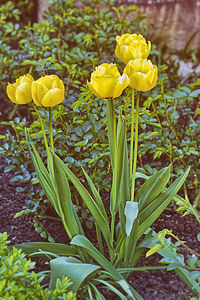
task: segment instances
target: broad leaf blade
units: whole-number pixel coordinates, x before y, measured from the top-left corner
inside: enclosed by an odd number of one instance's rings
[[[127,297],[125,296],[119,291],[111,284],[104,280],[98,279],[94,280],[98,283],[101,283],[102,284],[114,293],[123,300],[127,300]]]
[[[164,210],[169,204],[173,198],[179,190],[184,182],[189,172],[190,168],[188,168],[184,174],[183,174],[175,180],[173,184],[163,193],[147,206],[139,215],[140,224],[138,230],[138,234],[137,238],[139,239],[144,232],[145,232],[147,228],[149,228]]]
[[[30,255],[36,252],[43,251],[46,252],[48,251],[60,256],[72,256],[77,255],[77,250],[73,247],[59,243],[40,242],[27,242],[29,243],[24,243],[18,244],[11,246],[19,249],[23,249],[21,250],[28,255]],[[41,252],[41,257],[45,255]],[[31,256],[34,257],[34,255]]]
[[[76,235],[72,240],[70,244],[73,245],[84,248],[93,259],[104,269],[110,274],[113,278],[123,289],[133,300],[134,298],[131,291],[130,290],[129,286],[125,280],[122,276],[117,270],[93,245],[86,237],[81,235]]]
[[[47,171],[48,170],[44,171],[45,168],[41,159],[39,159],[39,155],[35,149],[35,153],[37,153],[37,155],[34,155],[32,151],[30,152],[35,170],[37,174],[40,184],[44,191],[51,204],[54,208],[56,211],[58,215],[60,215],[55,190],[54,184],[51,179],[50,176]],[[38,162],[39,160],[39,164]],[[43,171],[41,171],[42,169]],[[46,173],[47,172],[47,174],[44,173]],[[51,186],[50,184],[51,182]]]
[[[123,165],[124,159],[123,161],[125,147],[126,135],[126,131],[125,122],[122,121],[121,117],[119,117],[117,129],[117,140],[116,151],[115,164],[113,172],[113,179],[111,195],[111,214],[115,214],[119,209],[120,200],[120,192],[121,182],[123,175],[122,170],[123,172]]]
[[[64,226],[70,238],[71,240],[71,238],[79,233],[83,234],[83,229],[82,231],[81,225],[76,222],[77,218],[74,217],[76,213],[71,199],[71,194],[69,184],[66,175],[63,170],[58,164],[56,160],[53,157],[54,167],[54,176],[56,184],[57,190],[58,199],[59,203],[61,219],[65,223]],[[79,231],[79,229],[81,229],[80,233]]]
[[[108,221],[99,209],[95,201],[94,200],[79,180],[71,171],[62,161],[55,153],[53,153],[54,159],[63,170],[74,185],[77,190],[82,198],[85,204],[91,213],[98,225],[101,230],[104,237],[109,247],[112,248],[112,246],[110,238],[110,231]]]
[[[76,259],[72,257],[59,257],[50,261],[51,273],[51,277],[49,285],[49,287],[52,291],[56,288],[56,284],[57,278],[61,278],[60,279],[64,276],[69,278],[72,282],[73,283],[70,287],[70,288],[73,292],[77,292],[80,287],[87,278],[88,277],[92,275],[94,276],[94,274],[100,267],[96,265],[89,264],[83,263],[77,259]]]
[[[98,206],[101,210],[102,213],[107,220],[107,215],[105,209],[105,208],[102,201],[99,193],[96,188],[94,184],[88,175],[85,171],[83,167],[82,168],[82,169],[86,178],[87,181],[90,187],[95,199],[97,204],[98,204]]]
[[[170,178],[170,174],[171,164],[170,166],[159,171],[154,174],[147,179],[146,181],[140,188],[136,194],[135,201],[139,202],[139,208],[140,212],[152,202],[163,190],[168,182]]]

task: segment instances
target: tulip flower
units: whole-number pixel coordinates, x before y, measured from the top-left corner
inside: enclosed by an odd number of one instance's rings
[[[7,88],[7,94],[9,98],[13,103],[18,104],[26,104],[32,101],[31,89],[31,85],[34,80],[32,76],[30,74],[26,74],[26,75],[21,76],[17,79],[15,83],[11,84],[12,83],[8,83]]]
[[[121,36],[117,36],[116,39],[117,43],[115,51],[115,55],[126,64],[131,60],[138,59],[136,58],[141,58],[145,59],[148,57],[151,50],[151,43],[152,42],[148,41],[148,45],[144,37],[140,34],[139,35],[126,33]]]
[[[157,80],[157,75],[158,71],[156,65],[153,65],[151,61],[146,59],[139,58],[134,60],[130,60],[124,70],[124,73],[128,75],[130,79],[130,83],[129,85],[134,89],[138,91],[142,91],[145,92],[152,89],[156,84]]]
[[[111,64],[105,63],[103,63],[103,64],[97,67],[96,67],[95,71],[91,74],[91,81],[87,83],[90,89],[93,93],[96,96],[105,100],[107,99],[105,98],[116,98],[120,96],[125,88],[128,86],[130,81],[128,76],[125,74],[121,75],[118,70],[116,65],[112,63]]]
[[[64,91],[65,93],[64,85],[61,79],[59,79],[57,75],[47,75],[40,78],[32,83],[32,93],[33,101],[34,101],[36,105],[46,107],[53,107],[62,102],[63,102],[64,98]]]

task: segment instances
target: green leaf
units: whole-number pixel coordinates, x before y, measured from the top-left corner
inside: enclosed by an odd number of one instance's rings
[[[168,182],[170,178],[170,174],[171,164],[170,166],[159,171],[154,174],[147,179],[146,181],[140,188],[136,194],[135,199],[135,201],[139,202],[139,210],[140,212],[146,207],[161,193]]]
[[[152,202],[147,206],[145,208],[139,215],[140,224],[138,230],[138,240],[144,232],[150,227],[159,216],[169,204],[181,187],[185,180],[189,172],[190,168],[188,168],[185,173],[178,177],[170,187]]]
[[[157,252],[158,250],[162,249],[163,246],[161,244],[157,244],[159,245],[156,245],[149,250],[146,254],[146,257],[148,257]]]
[[[59,216],[59,210],[56,196],[56,192],[54,182],[52,178],[48,172],[38,153],[32,143],[26,130],[25,129],[25,134],[28,147],[30,152],[34,167],[41,185],[49,200],[52,206],[53,206]]]
[[[137,240],[137,235],[139,223],[139,221],[137,217],[133,224],[129,237],[126,238],[125,249],[125,253],[124,258],[125,266],[129,266],[131,267],[133,266],[133,262],[135,257],[135,251]],[[121,249],[120,250],[121,252]]]
[[[200,93],[200,89],[196,89],[198,90],[194,90],[193,92],[190,92],[192,93],[188,96],[193,97],[198,97]]]
[[[71,198],[71,194],[69,184],[66,176],[65,173],[53,156],[54,168],[54,176],[56,184],[57,190],[57,201],[59,201],[59,208],[61,219],[66,230],[70,238],[70,239],[74,236],[79,233],[83,234],[83,230],[81,226],[80,221],[77,225],[78,216],[75,217],[76,213]]]
[[[70,170],[55,153],[53,153],[54,159],[63,170],[69,178],[74,185],[77,190],[82,198],[85,204],[95,219],[98,225],[101,230],[104,237],[107,243],[108,247],[112,248],[112,242],[110,238],[110,231],[108,221],[102,213],[97,204],[79,180]]]
[[[94,277],[94,273],[98,270],[100,269],[100,267],[96,265],[89,264],[83,263],[77,259],[72,257],[59,257],[50,261],[51,275],[49,286],[50,289],[53,290],[56,288],[56,284],[57,278],[61,278],[60,279],[64,276],[69,278],[73,283],[70,287],[70,288],[73,292],[77,292],[80,287],[83,283],[90,276]]]
[[[134,298],[131,292],[128,284],[122,276],[117,270],[93,245],[86,237],[81,235],[76,235],[72,240],[70,244],[73,245],[84,248],[93,259],[104,269],[110,274],[113,278],[123,289],[133,300]]]
[[[114,293],[123,300],[127,300],[127,297],[125,296],[112,285],[106,281],[104,280],[98,279],[94,280],[98,283],[101,283]]]
[[[118,211],[120,203],[120,201],[123,201],[124,203],[129,199],[124,199],[125,195],[121,195],[120,191],[121,183],[124,174],[121,172],[125,171],[124,172],[127,170],[123,168],[123,163],[126,163],[124,156],[125,145],[126,141],[126,129],[125,122],[121,120],[123,118],[119,117],[117,129],[117,140],[116,155],[115,160],[116,158],[115,165],[113,171],[113,181],[111,195],[111,212],[113,215]],[[129,187],[127,182],[126,181],[127,188]],[[124,197],[121,200],[120,198],[120,196]]]
[[[99,208],[100,208],[102,213],[107,220],[107,216],[105,208],[102,201],[101,197],[94,184],[88,175],[85,171],[83,167],[82,168],[83,172],[89,185],[92,192],[97,203]]]
[[[45,256],[42,252],[42,251],[47,252],[45,251],[51,252],[57,255],[62,256],[72,256],[77,255],[77,252],[75,248],[68,245],[66,245],[59,243],[39,242],[28,242],[30,243],[25,243],[17,244],[9,247],[14,247],[19,249],[23,249],[21,250],[28,255],[32,255],[33,258],[34,256],[34,254],[33,253],[41,251],[41,255],[39,256]]]
[[[131,232],[133,224],[138,215],[138,202],[127,201],[126,204],[125,208],[126,224],[126,235],[129,236]]]
[[[74,144],[74,146],[78,147],[79,146],[83,146],[87,145],[88,141],[88,139],[84,139],[83,141],[80,141]]]
[[[126,218],[124,212],[125,212],[125,208],[126,202],[130,200],[129,189],[129,167],[128,152],[127,143],[126,134],[125,132],[124,143],[124,147],[123,156],[122,160],[123,160],[122,166],[121,177],[120,188],[118,194],[119,192],[119,212],[121,228],[123,233],[125,232],[125,228]]]
[[[23,61],[22,65],[34,65],[32,66],[36,65],[36,62],[34,61],[28,60],[24,60],[26,61]]]
[[[195,115],[199,115],[200,113],[200,108],[198,108],[197,110],[196,108]]]
[[[53,206],[59,216],[59,210],[57,200],[54,183],[51,177],[47,171],[39,155],[36,150],[32,145],[34,152],[34,154],[30,149],[30,152],[34,167],[41,185],[51,204]]]

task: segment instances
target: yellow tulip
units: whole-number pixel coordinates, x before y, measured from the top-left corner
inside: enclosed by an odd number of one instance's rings
[[[63,102],[64,98],[64,94],[65,90],[64,85],[61,79],[56,75],[47,75],[40,78],[32,83],[32,93],[33,101],[34,101],[36,105],[46,107],[53,107],[62,102]]]
[[[142,58],[145,59],[149,56],[151,49],[151,43],[152,42],[148,41],[148,45],[144,37],[140,34],[139,35],[126,33],[121,36],[117,36],[116,39],[117,43],[115,51],[115,55],[126,64],[127,64],[129,60],[133,60],[138,58]]]
[[[157,76],[158,71],[156,65],[153,65],[151,61],[146,59],[139,58],[135,60],[130,60],[124,70],[124,73],[128,75],[130,79],[130,86],[138,91],[142,91],[144,92],[152,89],[156,84],[158,75]]]
[[[9,98],[13,103],[18,104],[26,104],[32,101],[31,89],[31,85],[34,80],[32,76],[29,74],[25,74],[27,75],[20,76],[13,84],[9,83],[8,83],[6,91]]]
[[[105,63],[104,63],[97,67],[96,67],[95,71],[91,74],[91,78],[90,82],[87,82],[88,85],[93,94],[99,98],[106,100],[106,98],[116,98],[120,96],[125,88],[128,86],[130,81],[128,76],[125,74],[121,75],[118,70],[116,65],[112,63],[111,64]]]

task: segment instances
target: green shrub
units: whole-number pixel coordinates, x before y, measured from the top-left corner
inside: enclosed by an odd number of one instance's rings
[[[70,285],[69,279],[65,278],[57,281],[56,287],[52,292],[47,288],[42,288],[42,282],[44,278],[44,274],[40,273],[36,273],[33,271],[35,263],[30,260],[26,260],[25,254],[19,249],[14,248],[9,249],[7,245],[9,243],[7,240],[7,233],[1,233],[0,236],[0,298],[6,300],[15,300],[36,299],[41,300],[54,299],[75,300],[76,297],[71,291],[67,292],[67,290]]]

